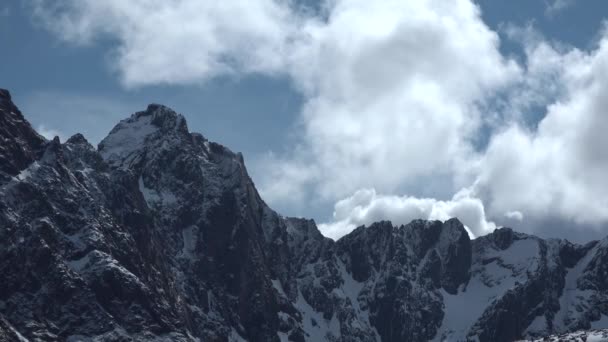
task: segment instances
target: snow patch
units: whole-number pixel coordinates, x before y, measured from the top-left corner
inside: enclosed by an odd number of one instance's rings
[[[581,310],[577,310],[580,304],[588,301],[595,291],[578,289],[577,282],[579,278],[581,278],[585,269],[594,256],[597,249],[597,245],[587,253],[575,266],[568,270],[568,273],[566,274],[564,288],[561,296],[559,300],[560,307],[559,311],[555,314],[553,322],[554,329],[559,332],[565,332],[572,323],[577,321],[584,312]]]
[[[68,267],[69,267],[74,271],[80,273],[90,261],[90,253],[87,253],[86,255],[79,259],[70,261],[67,262]]]
[[[249,342],[245,339],[233,328],[231,331],[230,335],[228,337],[228,341],[231,342]]]
[[[300,291],[298,291],[298,297],[295,306],[302,315],[303,330],[305,331],[307,341],[325,341],[330,339],[330,337],[339,338],[340,336],[339,322],[334,317],[329,321],[325,320],[322,314],[314,310],[306,301]]]
[[[271,279],[272,284],[276,291],[281,295],[285,297],[287,297],[282,286],[282,285],[278,279]]]
[[[546,335],[548,331],[547,330],[547,321],[545,316],[544,315],[540,315],[536,317],[535,317],[531,324],[528,327],[525,331],[524,335],[528,335],[532,334],[537,335]]]
[[[40,168],[40,163],[39,165],[38,161],[34,161],[33,163],[23,170],[17,175],[14,178],[19,181],[21,181],[25,180],[31,176],[36,170]]]
[[[180,256],[193,261],[195,257],[194,253],[197,243],[198,238],[196,234],[197,226],[191,226],[182,230],[183,247]]]
[[[367,330],[371,329],[374,334],[376,340],[380,342],[380,336],[376,328],[371,323],[369,317],[369,310],[363,310],[359,304],[358,297],[365,284],[361,282],[356,281],[347,270],[342,260],[338,259],[337,262],[341,277],[344,282],[340,289],[344,297],[349,299],[353,308],[357,314],[355,323],[353,322],[354,326],[362,330]]]
[[[604,342],[608,341],[608,333],[605,332],[607,331],[597,331],[595,332],[591,332],[587,337],[586,342]]]
[[[169,205],[177,203],[177,197],[172,193],[167,191],[163,191],[159,192],[153,189],[147,188],[144,183],[142,175],[138,181],[139,189],[149,207],[153,206],[157,204]]]
[[[280,332],[277,332],[278,337],[281,342],[289,342],[288,335],[286,333],[282,332],[278,331]]]
[[[442,324],[438,330],[433,341],[456,341],[467,340],[467,335],[471,328],[483,314],[485,310],[492,307],[492,302],[499,299],[510,289],[516,286],[518,282],[522,283],[526,281],[528,272],[534,272],[538,267],[539,250],[538,241],[534,239],[525,239],[516,241],[507,250],[498,250],[490,248],[483,254],[476,257],[485,260],[494,260],[487,264],[479,263],[473,264],[472,276],[466,288],[460,290],[454,295],[448,293],[442,289],[440,291],[443,298],[444,310],[444,316]]]
[[[135,158],[134,153],[141,151],[148,136],[158,131],[158,127],[152,124],[152,116],[142,116],[138,117],[134,117],[121,121],[112,131],[100,144],[100,154],[108,163],[127,168]]]

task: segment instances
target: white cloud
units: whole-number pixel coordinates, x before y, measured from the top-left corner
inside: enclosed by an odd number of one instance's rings
[[[125,85],[132,86],[163,83],[174,84],[198,83],[218,75],[245,72],[255,72],[272,73],[283,69],[285,50],[289,40],[297,26],[298,16],[292,12],[285,1],[264,0],[248,1],[150,0],[109,0],[105,1],[89,0],[63,0],[57,1],[33,0],[36,15],[52,30],[68,41],[84,44],[89,43],[101,36],[109,36],[119,40],[119,46],[113,53],[117,68]]]
[[[399,1],[327,0],[320,16],[294,9],[292,0],[205,2],[194,0],[79,1],[67,0],[52,2],[37,0],[35,9],[48,26],[67,41],[86,43],[107,35],[119,44],[111,56],[126,86],[199,83],[221,75],[256,73],[288,76],[305,99],[298,125],[299,143],[285,153],[269,154],[263,161],[265,169],[256,180],[265,198],[271,203],[331,202],[347,197],[336,204],[335,222],[324,225],[325,232],[335,237],[371,219],[391,218],[401,224],[414,217],[443,217],[438,214],[459,215],[476,235],[485,233],[494,225],[489,221],[533,222],[561,220],[585,226],[608,223],[607,142],[608,104],[603,90],[608,89],[608,35],[605,30],[595,50],[584,51],[549,43],[529,30],[510,30],[511,36],[524,42],[526,57],[521,65],[500,55],[498,36],[483,23],[479,10],[471,0],[437,1]],[[421,195],[439,179],[450,180],[435,200]],[[480,151],[475,142],[481,134],[489,135],[489,145]],[[560,0],[550,2],[552,9],[564,8],[568,2]],[[471,190],[448,199],[460,188]],[[408,192],[412,197],[390,195]]]
[[[510,212],[506,212],[504,215],[506,218],[518,221],[522,221],[524,217],[522,213],[519,211],[508,211]]]
[[[363,187],[374,187],[386,192],[415,183],[418,176],[438,173],[448,174],[466,160],[471,148],[469,143],[483,119],[475,104],[515,77],[519,70],[514,62],[505,60],[498,51],[499,37],[482,22],[478,7],[468,0],[442,1],[387,1],[343,0],[326,2],[323,15],[317,16],[294,9],[292,2],[280,0],[201,2],[196,0],[164,1],[156,0],[120,1],[66,0],[55,2],[36,0],[36,13],[53,30],[68,41],[88,42],[107,34],[118,41],[115,57],[116,65],[126,86],[165,83],[197,83],[222,74],[251,73],[286,74],[306,98],[301,118],[303,130],[300,145],[291,154],[275,156],[268,168],[272,177],[260,181],[265,196],[271,201],[320,196],[325,199],[337,199]]]
[[[440,201],[430,198],[418,198],[406,196],[396,196],[378,195],[374,189],[363,189],[356,192],[351,196],[336,202],[332,223],[319,224],[319,228],[324,235],[336,239],[348,233],[358,226],[367,225],[380,220],[389,220],[396,225],[406,224],[416,219],[446,220],[453,217],[458,217],[465,226],[471,237],[484,235],[494,230],[497,226],[492,222],[487,221],[482,203],[479,199],[471,197],[466,190],[461,191],[448,201]]]
[[[545,5],[545,15],[546,15],[550,17],[560,12],[573,5],[575,1],[573,0],[546,0]]]
[[[261,182],[264,195],[272,201],[290,200],[295,192],[307,193],[312,197],[334,199],[350,194],[358,189],[373,187],[384,193],[418,183],[419,177],[434,174],[451,174],[453,168],[459,168],[472,152],[470,142],[482,121],[476,103],[517,76],[519,70],[513,62],[505,61],[498,51],[498,36],[483,24],[477,7],[468,1],[435,2],[431,1],[336,1],[326,21],[310,21],[302,28],[308,38],[294,47],[290,71],[296,83],[308,97],[302,115],[303,128],[302,141],[297,150],[269,165],[271,176]],[[286,169],[307,170],[306,177],[293,179],[291,173],[276,174],[276,170]],[[279,184],[286,184],[290,190],[276,189]]]
[[[502,131],[494,135],[479,167],[479,177],[474,191],[485,199],[486,207],[491,215],[517,210],[526,216],[540,219],[544,217],[557,217],[583,224],[600,224],[608,221],[608,182],[604,179],[608,168],[608,154],[605,148],[608,144],[608,117],[607,113],[608,101],[604,91],[608,88],[608,35],[604,34],[595,50],[588,52],[572,49],[562,52],[556,50],[542,41],[528,48],[528,74],[534,74],[539,67],[550,71],[555,82],[563,87],[562,95],[546,107],[546,116],[539,122],[537,130],[531,130],[516,123],[504,127]]]

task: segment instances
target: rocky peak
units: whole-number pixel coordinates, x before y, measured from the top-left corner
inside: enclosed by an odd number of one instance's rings
[[[11,102],[9,93],[0,89],[0,175],[9,181],[0,185],[0,340],[67,341],[286,341],[511,341],[518,338],[608,326],[608,240],[581,246],[561,240],[545,240],[504,228],[471,241],[463,225],[456,218],[444,222],[419,220],[395,228],[388,220],[361,227],[335,242],[321,235],[313,220],[280,217],[262,201],[248,175],[241,155],[196,133],[189,133],[184,118],[169,108],[154,104],[120,122],[95,150],[80,133],[61,144],[58,138],[48,141],[38,135]]]
[[[134,114],[137,116],[152,116],[151,123],[159,128],[165,132],[168,132],[172,130],[187,134],[188,130],[187,124],[185,119],[182,115],[177,113],[170,108],[163,105],[157,104],[150,104],[145,111]]]
[[[43,137],[38,134],[25,119],[20,111],[12,102],[10,93],[6,90],[0,88],[0,183],[4,182],[17,174],[28,166],[41,155],[46,141]]]
[[[12,101],[10,92],[8,90],[0,88],[0,105],[4,106],[8,103],[10,102],[12,105]]]
[[[312,219],[299,218],[291,217],[286,217],[285,221],[287,233],[298,243],[307,240],[323,240],[328,238],[323,236]]]
[[[515,234],[511,228],[505,227],[500,227],[502,228],[495,229],[492,235],[495,245],[502,250],[506,249],[512,244],[515,237]]]
[[[469,270],[471,266],[472,256],[472,251],[471,242],[468,234],[462,223],[457,218],[452,218],[444,223],[442,227],[437,246],[437,250],[442,261],[441,276],[441,285],[448,293],[455,294],[459,285],[464,284],[469,278]]]
[[[87,145],[91,146],[87,139],[80,133],[77,133],[72,136],[66,141],[67,144],[76,145]]]
[[[135,113],[128,118],[119,122],[111,131],[108,136],[99,143],[98,148],[101,155],[112,167],[126,169],[140,162],[147,153],[153,153],[161,149],[173,146],[188,145],[194,140],[190,137],[185,119],[179,114],[167,107],[155,104],[151,104],[143,111]]]
[[[42,162],[48,162],[63,161],[63,153],[62,146],[60,140],[58,136],[55,136],[45,147],[44,152],[41,159]]]
[[[73,169],[86,172],[90,169],[93,169],[99,171],[107,171],[107,165],[97,151],[82,134],[76,133],[65,142],[64,147],[64,153],[67,162]]]

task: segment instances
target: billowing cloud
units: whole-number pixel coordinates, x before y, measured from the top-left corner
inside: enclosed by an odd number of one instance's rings
[[[324,235],[336,239],[346,234],[361,225],[368,225],[379,220],[389,220],[396,225],[406,224],[416,219],[446,220],[452,217],[458,217],[465,226],[471,237],[483,235],[493,231],[496,227],[495,223],[487,221],[482,203],[479,199],[471,197],[466,190],[460,191],[449,201],[441,201],[430,198],[419,198],[404,196],[394,196],[378,195],[374,189],[363,189],[356,192],[351,196],[336,202],[332,223],[318,225]]]
[[[290,200],[295,192],[312,192],[311,196],[332,199],[348,195],[361,188],[375,188],[384,193],[415,184],[422,175],[450,173],[472,154],[470,142],[482,123],[481,114],[475,105],[486,96],[517,77],[519,70],[515,63],[505,60],[498,51],[499,37],[482,22],[478,8],[469,1],[438,2],[434,1],[336,1],[325,21],[309,21],[302,29],[308,38],[293,48],[291,75],[307,96],[302,115],[303,129],[302,142],[295,151],[270,163],[271,176],[261,182],[264,193],[270,200]],[[279,174],[276,170],[299,169],[307,176],[293,179],[290,173]],[[277,184],[286,184],[292,191],[276,190]]]
[[[572,49],[561,52],[544,42],[536,42],[528,47],[528,71],[534,75],[539,67],[551,74],[553,81],[561,87],[560,96],[546,106],[546,113],[535,130],[517,123],[509,124],[493,136],[487,150],[480,163],[478,181],[474,191],[485,199],[487,209],[491,215],[512,211],[520,211],[527,217],[560,217],[575,223],[596,224],[608,222],[608,183],[605,178],[608,167],[608,152],[605,147],[608,143],[608,99],[605,95],[608,84],[608,35],[604,34],[596,49],[589,52]]]
[[[595,48],[585,51],[546,41],[530,29],[507,29],[511,38],[520,41],[526,50],[521,63],[504,57],[499,51],[499,36],[483,23],[479,8],[470,0],[440,1],[387,1],[339,0],[325,1],[317,12],[296,6],[297,2],[282,0],[203,2],[195,0],[148,1],[33,0],[36,13],[50,29],[68,42],[89,43],[106,36],[117,43],[110,56],[125,86],[202,83],[220,75],[260,74],[287,77],[305,100],[296,129],[299,140],[284,153],[275,151],[258,162],[256,181],[265,199],[272,203],[336,203],[333,221],[322,225],[325,233],[337,238],[357,225],[385,218],[401,224],[412,218],[439,218],[457,215],[475,235],[483,234],[502,222],[519,225],[519,229],[536,230],[527,223],[561,221],[560,226],[597,227],[608,222],[608,183],[604,179],[608,164],[605,133],[608,129],[607,100],[603,94],[608,85],[608,35],[605,30]],[[567,2],[553,1],[551,7],[562,9]]]
[[[92,0],[63,0],[57,1],[33,0],[35,14],[49,28],[66,41],[87,44],[101,37],[108,37],[118,40],[118,46],[112,53],[116,68],[127,87],[161,83],[174,84],[198,83],[219,75],[252,72],[272,73],[284,69],[285,50],[290,38],[297,27],[298,15],[287,6],[286,2],[270,0],[242,1],[152,0],[135,0],[131,1],[115,0],[102,1]]]

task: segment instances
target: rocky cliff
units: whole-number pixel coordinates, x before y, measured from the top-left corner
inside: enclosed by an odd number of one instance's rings
[[[0,341],[458,341],[506,341],[608,327],[608,239],[579,246],[564,240],[546,240],[504,228],[472,241],[457,218],[444,222],[419,220],[397,227],[386,221],[359,228],[337,241],[323,237],[312,220],[282,217],[264,204],[248,174],[241,155],[190,131],[184,118],[167,107],[154,104],[117,124],[96,149],[80,133],[61,143],[58,138],[48,141],[35,132],[11,100],[8,91],[0,90],[0,323]]]

